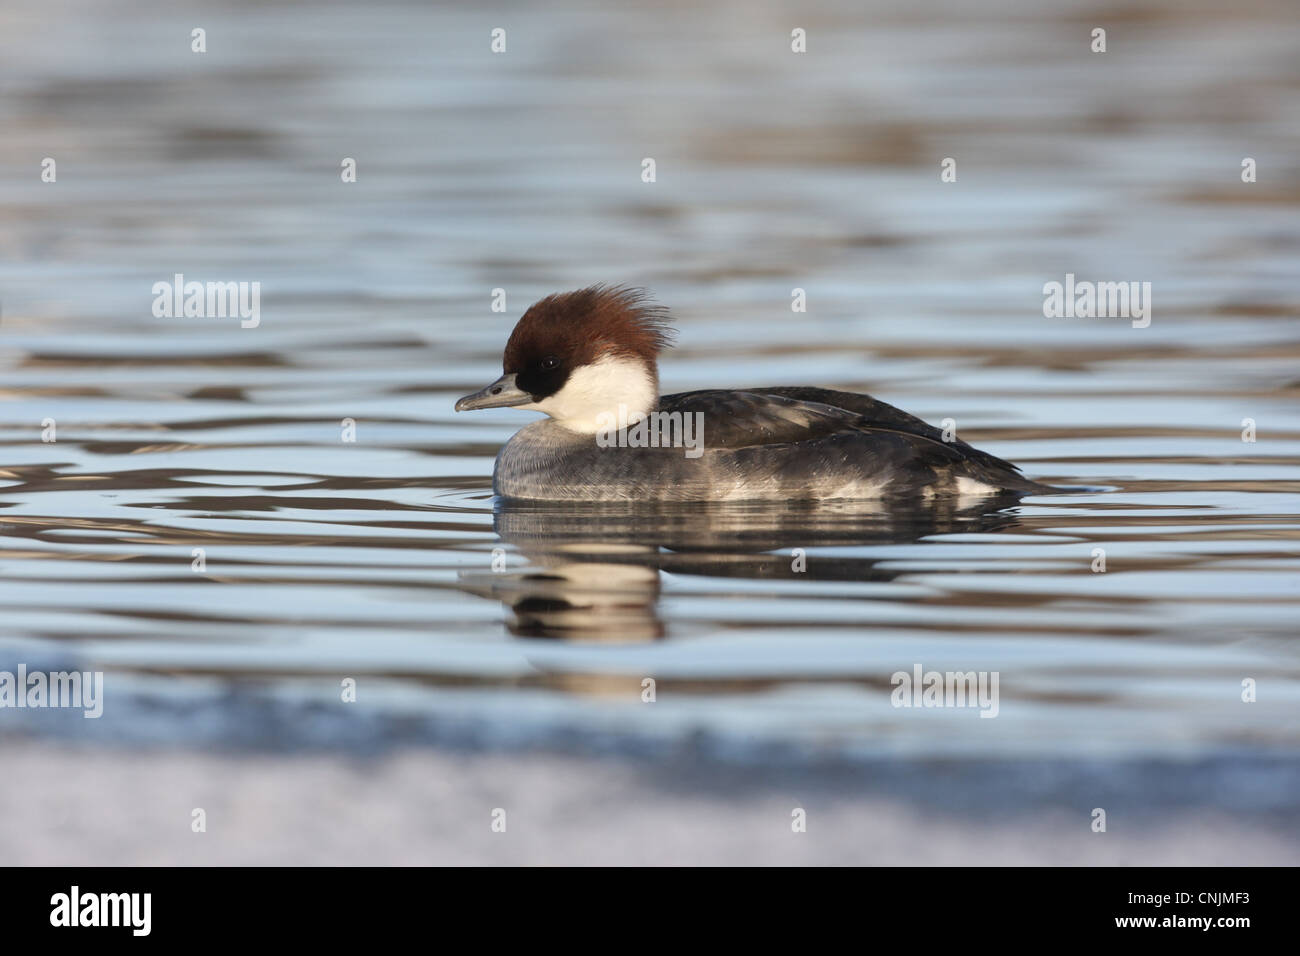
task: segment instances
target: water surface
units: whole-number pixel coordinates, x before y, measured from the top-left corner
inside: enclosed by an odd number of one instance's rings
[[[211,699],[315,702],[290,734],[327,745],[339,732],[339,681],[356,678],[365,712],[472,727],[477,742],[635,749],[708,738],[722,751],[903,757],[1293,755],[1300,735],[1300,559],[1299,166],[1300,25],[1285,5],[1138,4],[1122,16],[1075,3],[1050,10],[944,4],[689,5],[432,8],[424,4],[210,5],[56,3],[0,13],[0,124],[0,663],[74,662],[108,671],[106,719],[62,733],[207,740],[212,727],[176,717]],[[500,509],[489,492],[494,452],[531,414],[509,410],[454,415],[453,400],[493,379],[513,319],[540,295],[597,281],[647,285],[676,313],[681,343],[662,365],[663,388],[807,384],[868,391],[1023,466],[1033,478],[1088,489],[1065,495],[905,512],[890,508]],[[925,668],[1000,673],[1000,715],[890,707],[891,674]],[[173,276],[262,282],[262,321],[153,317],[151,285]],[[1153,283],[1153,320],[1043,318],[1042,285],[1065,277]],[[1091,55],[1085,38],[1098,16],[1110,27],[1111,52]],[[508,27],[508,53],[489,54],[488,31]],[[809,53],[789,53],[791,27],[809,29]],[[189,29],[207,26],[208,53],[189,52]],[[1240,182],[1242,157],[1258,160],[1259,182]],[[39,181],[43,156],[58,159],[57,183]],[[939,182],[942,158],[958,159],[957,183]],[[340,182],[342,157],[358,159],[358,182]],[[642,158],[657,159],[657,182],[640,181]],[[794,288],[807,292],[808,312],[790,311]],[[495,288],[506,289],[508,312],[490,311]]]

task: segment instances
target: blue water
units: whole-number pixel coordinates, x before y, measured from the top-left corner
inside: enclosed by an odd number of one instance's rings
[[[0,713],[0,732],[136,741],[381,747],[395,737],[632,753],[707,739],[722,753],[916,759],[1293,757],[1299,737],[1300,364],[1297,20],[1267,5],[1179,18],[1162,5],[1111,25],[1112,52],[1088,53],[1089,13],[948,4],[731,8],[432,6],[426,4],[224,5],[56,3],[0,13],[0,125],[0,669],[61,661],[106,672],[106,715],[98,723],[33,711]],[[675,313],[681,336],[661,368],[663,389],[807,383],[866,391],[934,422],[954,418],[961,436],[1077,493],[952,511],[718,509],[672,515],[496,510],[489,487],[495,449],[532,416],[511,409],[454,415],[454,399],[493,380],[512,321],[538,296],[599,280],[649,286]],[[262,283],[262,320],[153,317],[151,285],[178,272],[195,279]],[[891,707],[891,674],[925,668],[1000,673],[1000,713]],[[1153,283],[1153,320],[1044,318],[1042,285],[1065,277]],[[809,53],[789,53],[791,27],[809,30]],[[508,28],[507,54],[488,52],[489,29]],[[359,681],[355,711],[338,701],[347,677]],[[208,29],[208,53],[189,51],[192,26]],[[1258,159],[1258,183],[1240,182],[1241,157]],[[957,182],[939,182],[942,158],[958,160]],[[342,158],[358,160],[358,182],[340,181]],[[57,182],[39,180],[44,156],[57,159]],[[657,159],[656,182],[641,182],[642,158]],[[806,290],[808,312],[790,311],[794,288]],[[490,311],[495,288],[506,289],[507,313]]]

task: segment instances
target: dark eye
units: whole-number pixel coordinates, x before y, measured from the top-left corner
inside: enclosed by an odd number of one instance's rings
[[[548,371],[553,370],[559,367],[560,363],[559,359],[554,356],[548,356],[541,361],[541,368]]]

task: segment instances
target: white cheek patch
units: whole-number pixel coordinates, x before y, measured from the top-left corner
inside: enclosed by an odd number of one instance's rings
[[[601,429],[601,415],[611,415],[617,421],[621,405],[628,416],[643,415],[653,409],[658,399],[654,376],[643,360],[622,356],[605,356],[593,363],[573,370],[563,388],[540,402],[519,406],[525,409],[544,412],[561,425],[574,431],[593,434]]]

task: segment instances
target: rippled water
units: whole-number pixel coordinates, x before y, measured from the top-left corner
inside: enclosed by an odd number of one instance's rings
[[[287,6],[56,3],[0,12],[6,95],[0,105],[0,663],[74,659],[109,671],[107,712],[136,692],[194,701],[246,678],[271,698],[337,701],[340,678],[355,677],[368,707],[472,722],[490,740],[552,740],[597,728],[613,747],[707,736],[734,745],[893,755],[1291,753],[1299,740],[1300,523],[1300,189],[1300,26],[1285,4],[1137,6],[1104,16],[1084,3],[1029,13],[1009,5],[721,6],[432,9],[422,4]],[[907,513],[882,508],[494,509],[489,483],[494,452],[531,414],[505,410],[453,415],[453,399],[492,380],[512,321],[536,297],[596,280],[648,285],[677,316],[681,343],[661,367],[664,389],[809,383],[871,392],[1024,467],[1033,478],[1085,489],[1063,496]],[[890,707],[890,675],[923,667],[1000,672],[1000,717]],[[173,276],[262,282],[262,321],[153,317],[151,285]],[[1065,277],[1152,282],[1153,320],[1043,318],[1042,285]],[[1087,34],[1099,17],[1109,28],[1110,53],[1088,53]],[[488,53],[489,28],[508,28],[508,53]],[[809,53],[789,53],[791,27],[809,30]],[[189,52],[192,26],[207,27],[208,53]],[[340,182],[341,158],[357,158],[358,183]],[[942,158],[957,158],[958,182],[939,182]],[[1259,182],[1240,182],[1244,156],[1258,160]],[[44,156],[57,159],[57,183],[40,182]],[[791,289],[806,290],[808,313],[791,313]],[[640,181],[642,158],[657,159],[657,182]],[[507,290],[507,314],[489,310],[494,288]],[[641,702],[644,678],[658,682],[654,707]],[[1257,681],[1258,702],[1242,703],[1243,679]]]

